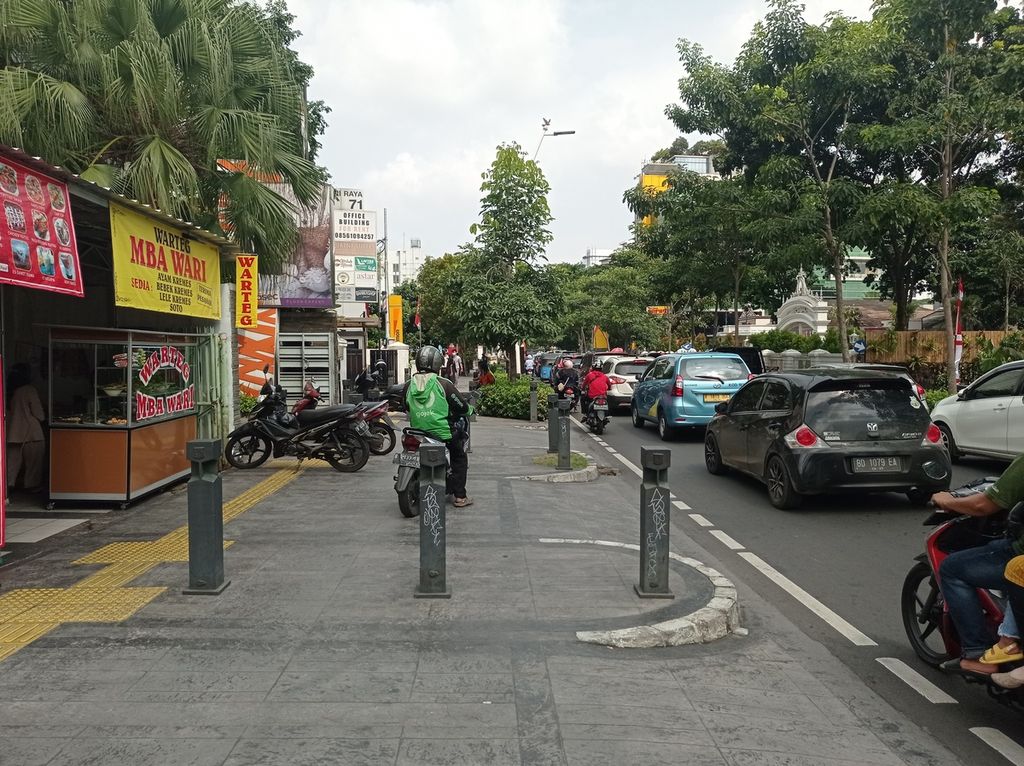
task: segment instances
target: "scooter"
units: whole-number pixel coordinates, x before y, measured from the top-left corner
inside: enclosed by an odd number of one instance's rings
[[[321,399],[321,389],[311,377],[304,385],[303,395],[295,404],[292,409],[292,414],[297,415],[302,411],[309,409],[315,409]]]
[[[602,434],[605,427],[609,424],[608,411],[608,404],[606,396],[597,396],[590,401],[582,421],[588,426],[591,432],[597,435]]]
[[[935,511],[924,522],[925,526],[936,527],[927,538],[925,552],[915,557],[916,563],[907,574],[902,588],[901,609],[904,627],[913,651],[922,661],[934,667],[944,666],[960,657],[961,651],[958,635],[939,587],[939,568],[943,560],[954,552],[984,545],[1005,536],[1006,514],[983,517],[952,515],[942,511]],[[978,596],[990,631],[994,636],[1007,607],[1003,593],[979,587]],[[1008,690],[997,685],[989,678],[978,674],[963,673],[965,680],[985,686],[990,696],[1005,704],[1024,707],[1024,689]],[[995,483],[998,477],[988,477],[968,483],[950,493],[961,497],[983,492]],[[1005,664],[1000,670],[1009,670],[1021,663]]]
[[[420,490],[419,486],[420,466],[420,456],[419,449],[422,444],[444,446],[444,442],[424,431],[405,427],[402,438],[403,451],[394,457],[393,463],[398,466],[395,477],[395,490],[398,496],[399,509],[405,518],[414,518],[420,514]],[[449,482],[451,467],[450,453],[446,447],[445,451],[446,465],[446,488]]]
[[[388,415],[389,401],[385,399],[378,402],[364,402],[357,406],[363,410],[363,415],[369,427],[369,433],[367,437],[370,451],[374,455],[385,455],[391,452],[396,446],[396,436],[394,423]]]
[[[354,472],[360,470],[368,460],[370,452],[367,438],[370,432],[362,412],[354,405],[343,405],[321,409],[304,409],[294,416],[286,411],[287,392],[267,375],[270,366],[264,366],[265,381],[257,403],[246,422],[230,433],[225,444],[225,457],[232,466],[239,469],[259,468],[271,455],[277,457],[288,455],[304,459],[323,459],[340,472]]]

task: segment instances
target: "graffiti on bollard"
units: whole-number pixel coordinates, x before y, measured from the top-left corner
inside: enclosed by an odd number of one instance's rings
[[[670,526],[670,493],[667,474],[671,455],[669,449],[641,447],[641,463],[643,474],[640,492],[640,577],[635,589],[640,598],[674,598],[668,586]]]

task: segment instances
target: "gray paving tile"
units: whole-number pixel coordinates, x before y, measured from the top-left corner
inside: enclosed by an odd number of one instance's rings
[[[132,692],[145,691],[213,691],[236,692],[267,692],[273,687],[280,675],[278,671],[234,671],[208,670],[206,671],[149,671],[138,680],[131,688]]]
[[[748,688],[704,686],[686,686],[684,692],[697,711],[709,714],[725,714],[747,716],[753,718],[782,719],[790,720],[811,721],[826,725],[832,723],[811,698],[803,694],[778,692],[754,688]]]
[[[786,753],[744,750],[735,750],[723,749],[722,752],[729,766],[821,766],[823,762],[827,762],[830,766],[879,766],[880,760],[860,760],[855,757],[847,758],[848,753],[842,753],[842,757],[831,756],[825,761],[819,756],[809,756]],[[880,762],[895,766],[903,764],[901,760],[894,757],[893,760]]]
[[[513,702],[515,685],[511,674],[494,674],[472,673],[448,674],[420,673],[415,676],[411,697],[412,701],[459,702]]]
[[[78,738],[68,742],[47,766],[166,766],[171,763],[177,766],[221,766],[235,744],[235,740],[197,739],[102,739]]]
[[[660,743],[626,740],[568,740],[564,741],[568,766],[681,766],[726,766],[726,762],[716,748],[699,747],[670,743]]]
[[[628,726],[648,726],[667,729],[706,732],[706,728],[700,715],[684,699],[683,706],[665,706],[649,707],[637,706],[623,707],[610,700],[588,704],[558,704],[558,717],[562,726],[571,725]]]
[[[395,763],[399,747],[399,739],[298,738],[272,739],[260,737],[240,740],[223,766],[324,766],[328,764],[344,764],[348,766],[378,766]]]
[[[13,766],[45,766],[71,740],[63,738],[36,736],[28,737],[11,735],[6,731],[0,738],[0,763],[9,764]]]
[[[484,764],[491,766],[522,766],[518,740],[512,739],[413,739],[403,741],[397,762],[398,766],[470,766],[480,766]]]
[[[364,673],[347,670],[328,669],[316,671],[285,671],[269,694],[268,700],[360,702],[405,702],[410,700],[414,677],[414,673]]]
[[[585,703],[603,699],[614,700],[621,706],[636,706],[647,707],[663,705],[674,707],[687,702],[683,692],[672,680],[655,682],[648,680],[640,681],[619,677],[586,676],[566,677],[552,674],[551,684],[556,703]]]

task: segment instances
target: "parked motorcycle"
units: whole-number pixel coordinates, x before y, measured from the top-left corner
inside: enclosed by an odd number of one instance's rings
[[[362,411],[354,405],[343,405],[318,409],[304,409],[293,415],[287,412],[285,390],[267,375],[268,365],[264,370],[265,380],[257,403],[245,422],[229,434],[225,447],[225,457],[233,467],[241,469],[257,468],[270,457],[293,456],[301,459],[323,459],[340,472],[359,471],[368,461],[370,450],[367,438],[370,432]]]
[[[321,399],[321,389],[311,377],[304,385],[303,395],[295,404],[292,409],[292,414],[297,415],[302,411],[309,409],[315,409]]]
[[[420,468],[420,459],[419,448],[421,444],[432,445],[444,445],[444,442],[421,430],[409,428],[404,428],[402,439],[403,451],[394,457],[393,463],[398,466],[395,478],[395,490],[398,496],[399,509],[404,517],[412,518],[420,515],[420,490],[419,486]],[[450,471],[450,456],[446,447],[446,486]]]
[[[608,412],[609,408],[606,396],[598,396],[590,401],[583,419],[584,424],[586,424],[592,433],[598,435],[602,434],[604,429],[609,424]]]
[[[372,455],[385,455],[389,453],[395,448],[396,442],[395,426],[388,414],[389,403],[386,399],[379,402],[365,403],[359,405],[363,410],[363,415],[369,427],[369,434],[367,438]]]
[[[935,510],[925,521],[923,525],[935,527],[926,540],[926,551],[914,558],[917,562],[908,573],[904,581],[901,598],[902,619],[912,650],[924,662],[936,668],[960,657],[961,649],[957,632],[939,587],[939,568],[943,560],[954,552],[984,545],[1005,535],[1006,514],[983,517],[962,516]],[[977,593],[987,622],[994,636],[1007,607],[1002,593],[980,588]],[[1004,703],[1024,706],[1024,690],[1007,690],[993,683],[990,678],[972,673],[964,673],[966,680],[984,685],[991,696]],[[995,483],[998,477],[987,477],[966,484],[950,493],[960,497],[983,492]],[[1010,669],[1016,665],[1006,664],[1003,669]]]

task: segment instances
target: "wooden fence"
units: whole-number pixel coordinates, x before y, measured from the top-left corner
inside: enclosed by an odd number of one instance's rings
[[[868,361],[882,363],[906,363],[913,360],[923,363],[939,364],[945,362],[945,341],[946,335],[944,331],[904,331],[866,330],[868,349],[866,357]],[[1005,331],[969,331],[964,333],[964,345],[963,360],[968,363],[977,357],[984,340],[989,341],[997,347],[1007,334]]]

